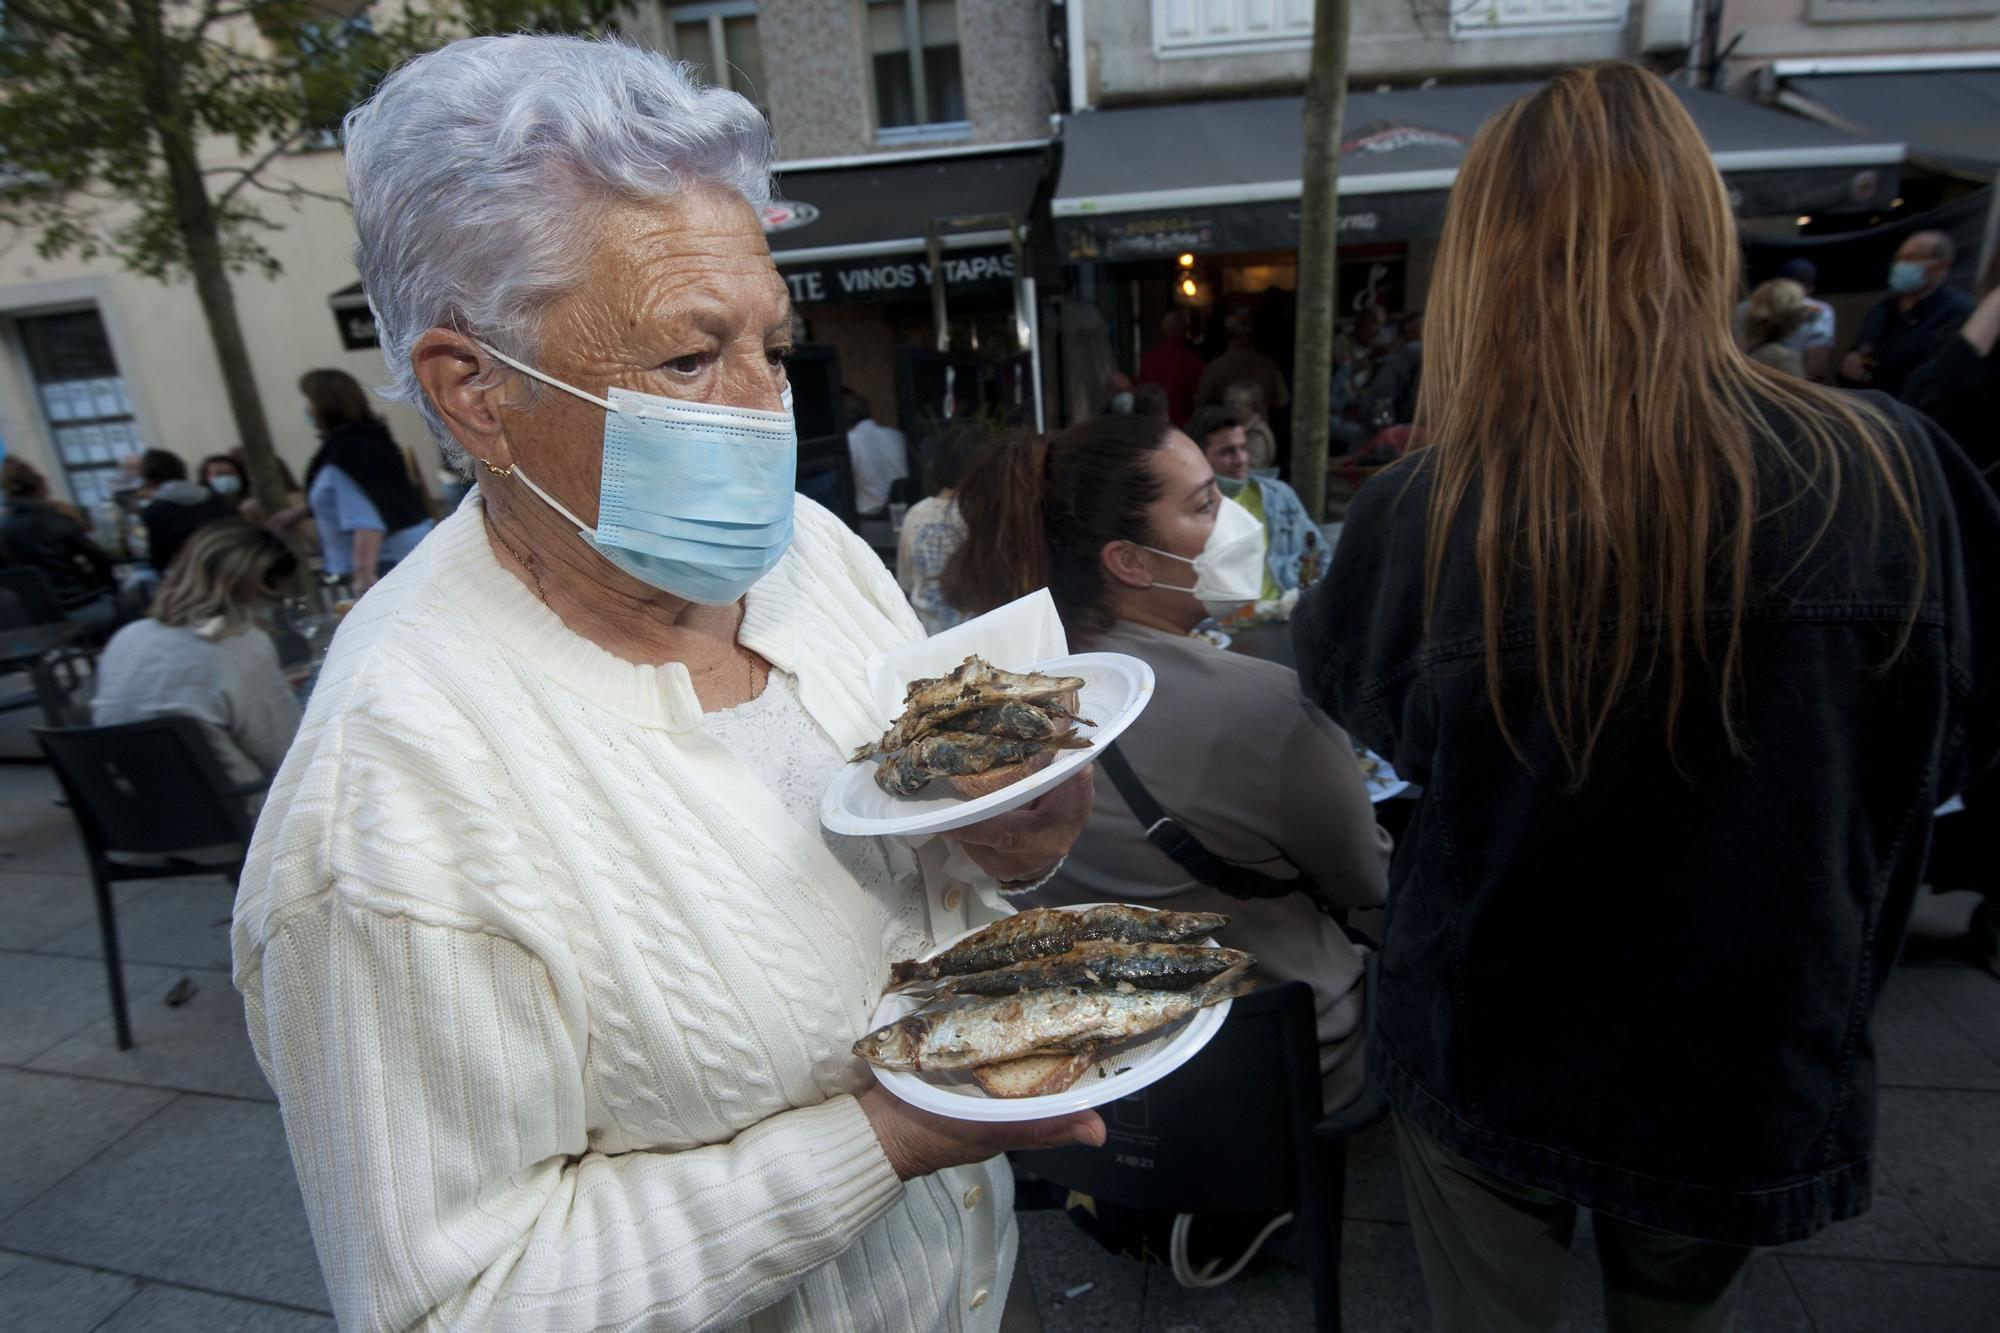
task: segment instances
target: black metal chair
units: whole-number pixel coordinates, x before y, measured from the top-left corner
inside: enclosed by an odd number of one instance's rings
[[[0,566],[0,627],[13,628],[57,623],[69,619],[44,571],[32,566]],[[94,662],[102,643],[85,639],[58,650],[53,659],[53,668],[65,694],[74,694],[80,683],[78,668]]]
[[[241,785],[230,780],[199,722],[187,717],[167,717],[113,726],[33,730],[61,785],[84,842],[90,868],[119,1049],[133,1045],[121,967],[112,885],[123,881],[220,874],[237,881],[253,828],[244,798],[267,787],[268,779]],[[187,854],[223,846],[236,848],[233,858],[221,862],[189,860]]]
[[[1216,1037],[1187,1064],[1150,1088],[1100,1108],[1108,1132],[1105,1147],[1055,1149],[1019,1155],[1017,1169],[1054,1187],[1132,1208],[1179,1214],[1293,1215],[1290,1225],[1272,1239],[1275,1251],[1311,1275],[1317,1328],[1324,1333],[1341,1328],[1339,1267],[1343,1225],[1346,1139],[1383,1116],[1387,1107],[1371,1086],[1353,1107],[1324,1116],[1312,991],[1304,982],[1285,982],[1239,997]]]

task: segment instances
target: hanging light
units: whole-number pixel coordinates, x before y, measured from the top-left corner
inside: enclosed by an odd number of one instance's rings
[[[1191,276],[1183,278],[1180,284],[1180,291],[1186,297],[1192,299],[1198,294],[1198,286],[1196,280]]]
[[[1190,252],[1183,252],[1178,257],[1178,263],[1181,268],[1186,269],[1190,269],[1195,265],[1196,259],[1195,255]]]
[[[1809,215],[1801,215],[1796,218],[1796,224],[1801,228],[1809,226],[1812,222],[1812,217]]]

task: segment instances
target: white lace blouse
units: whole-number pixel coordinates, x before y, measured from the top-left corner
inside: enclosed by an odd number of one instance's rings
[[[763,693],[743,705],[703,714],[702,727],[709,736],[726,748],[770,789],[801,829],[819,838],[852,875],[881,917],[886,955],[892,959],[912,958],[928,948],[931,932],[921,871],[913,852],[899,840],[845,836],[823,829],[819,819],[820,799],[848,758],[803,707],[795,676],[773,668]]]

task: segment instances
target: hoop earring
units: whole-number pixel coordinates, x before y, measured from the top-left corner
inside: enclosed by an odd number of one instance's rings
[[[514,469],[511,463],[505,467],[497,467],[484,458],[476,460],[491,474],[502,477],[511,477]]]

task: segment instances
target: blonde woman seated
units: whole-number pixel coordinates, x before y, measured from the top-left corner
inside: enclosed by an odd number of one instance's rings
[[[300,706],[281,670],[276,648],[262,619],[297,566],[296,558],[276,535],[241,520],[224,520],[199,529],[183,546],[158,591],[148,616],[123,627],[110,641],[101,658],[92,721],[102,726],[172,715],[191,716],[203,724],[229,777],[240,783],[266,778],[277,770],[300,724]]]
[[[1742,347],[1750,359],[1797,377],[1805,377],[1805,366],[1801,353],[1790,342],[1812,313],[1804,286],[1790,279],[1778,278],[1765,282],[1754,290],[1747,303],[1743,326]]]

